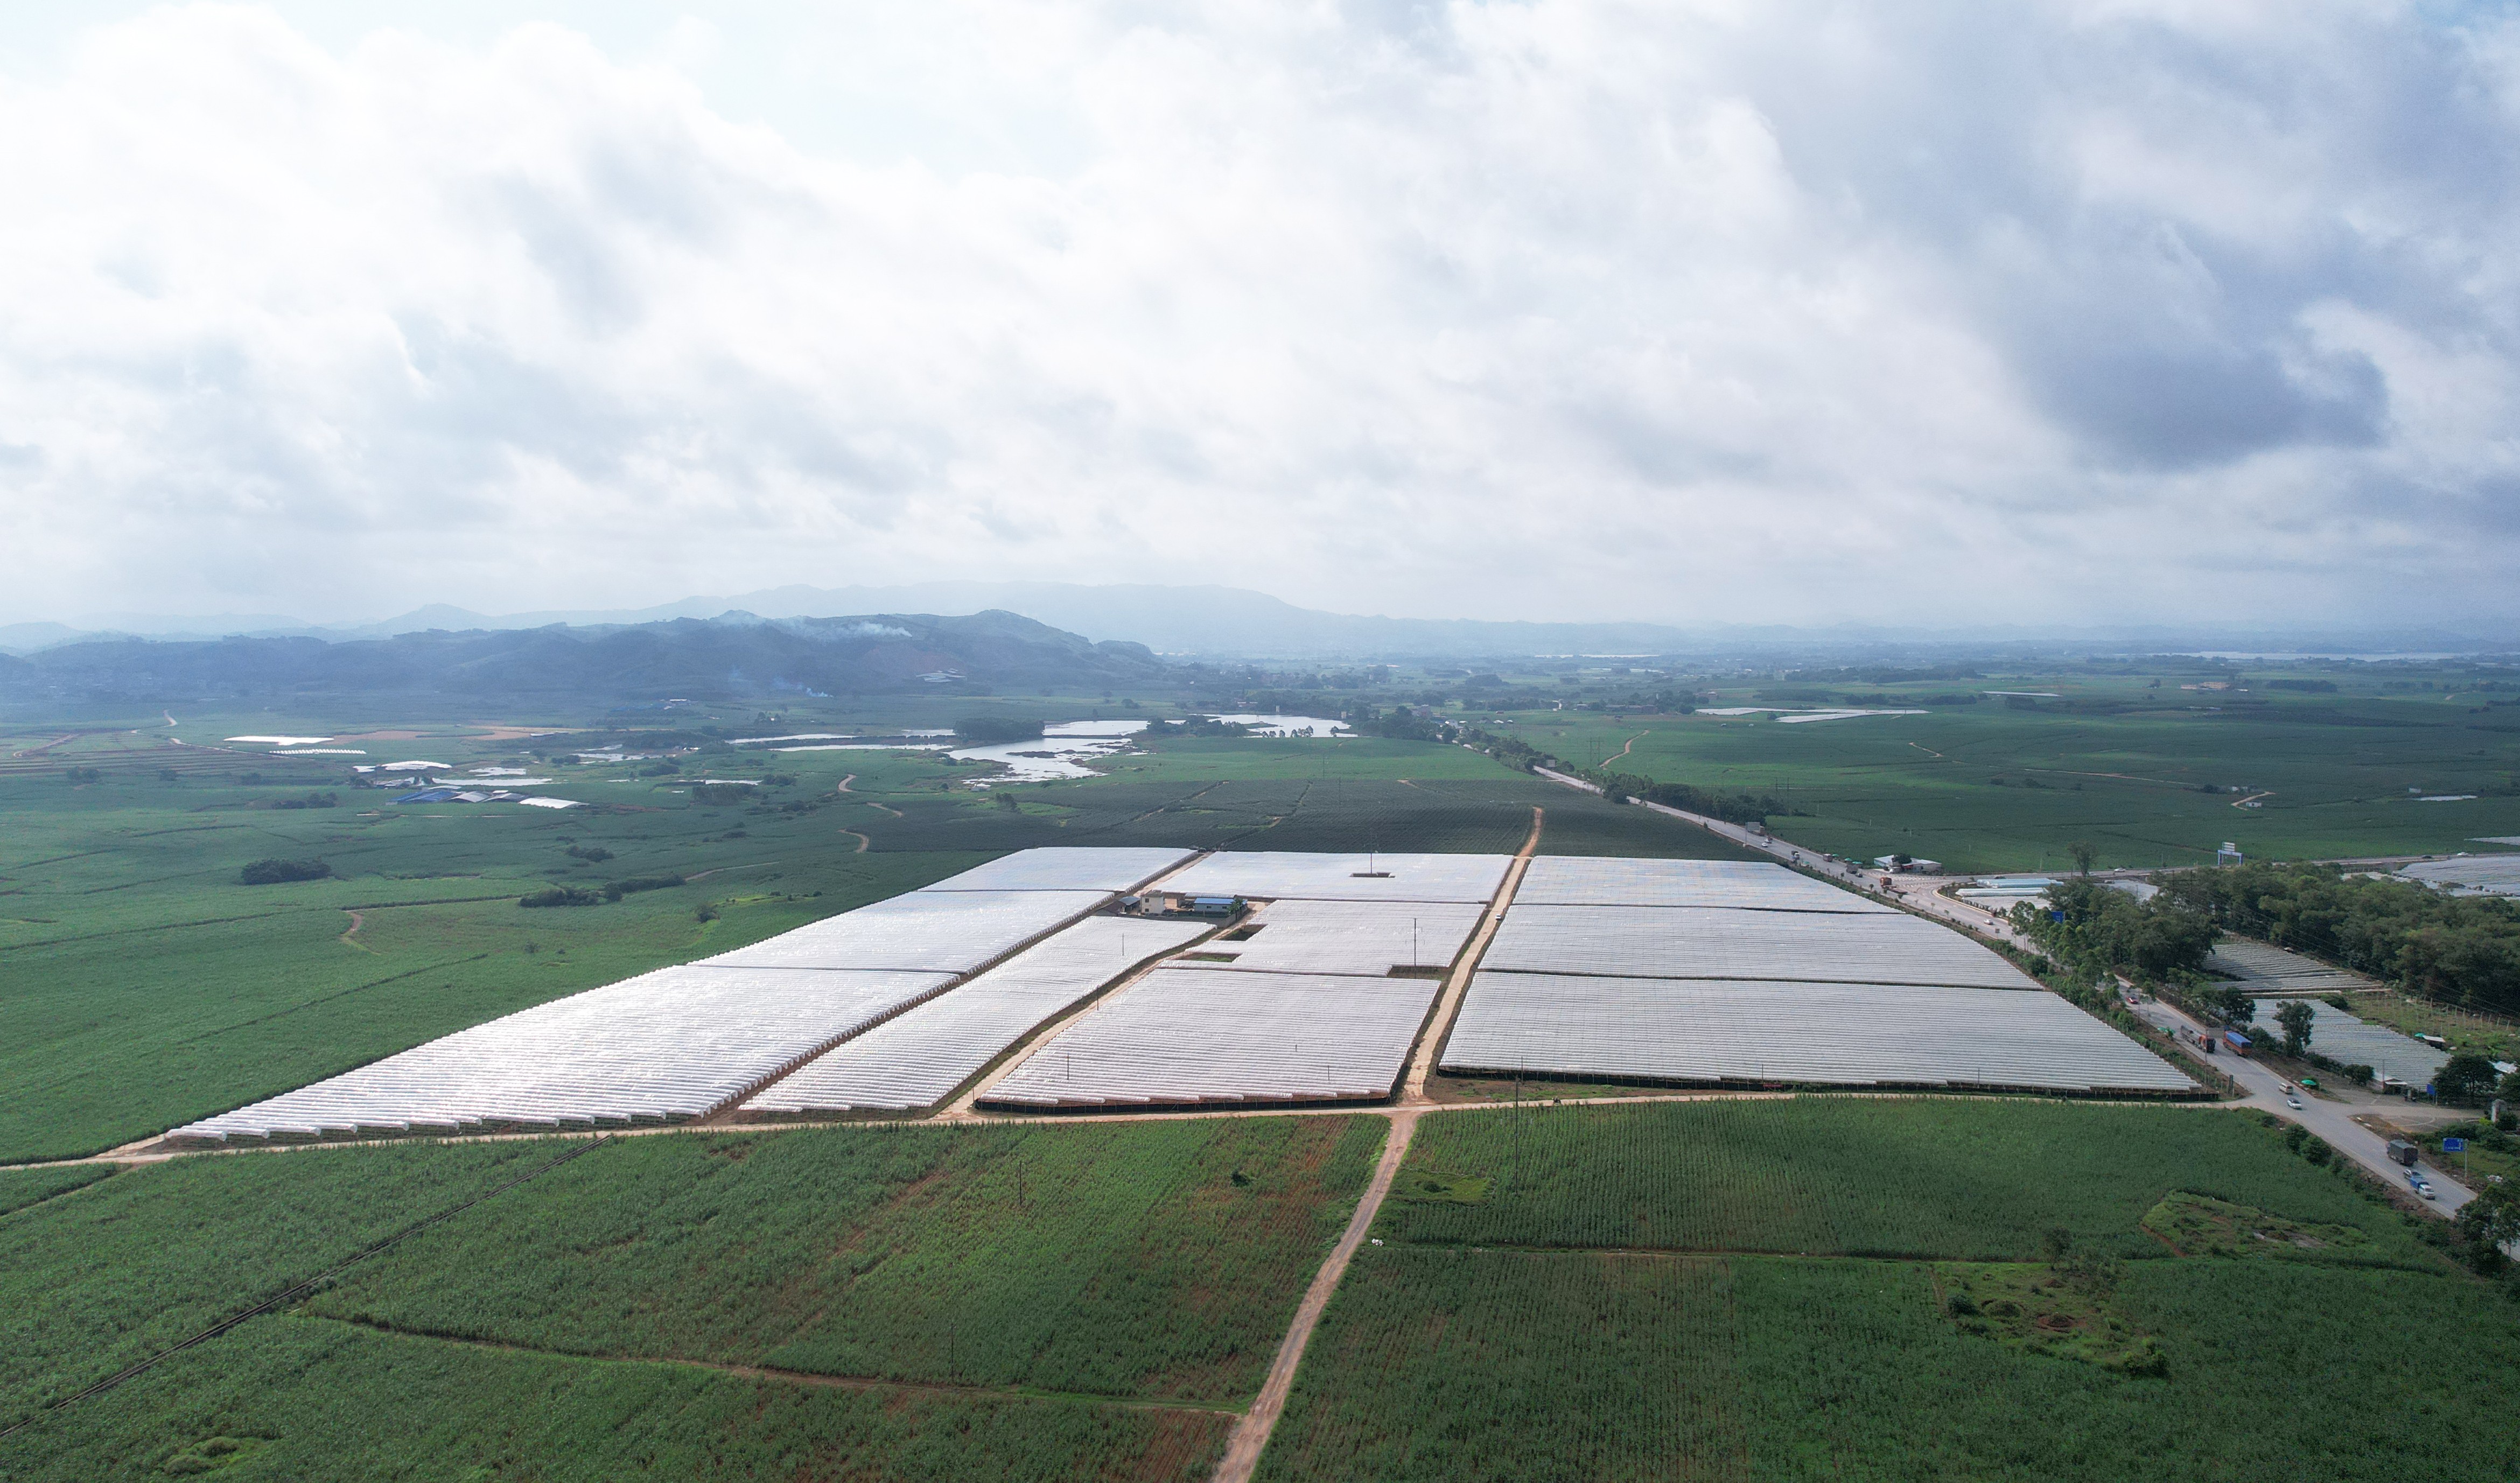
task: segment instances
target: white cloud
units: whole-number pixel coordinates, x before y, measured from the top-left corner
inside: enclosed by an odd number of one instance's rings
[[[1544,0],[1523,6],[1084,8],[967,4],[799,31],[789,66],[829,78],[832,130],[781,129],[700,81],[742,41],[696,22],[612,51],[557,24],[443,41],[393,30],[322,46],[268,11],[161,10],[82,32],[57,67],[1,83],[0,517],[13,617],[129,607],[367,616],[432,600],[489,608],[634,605],[700,591],[966,576],[1235,583],[1331,607],[1452,615],[1823,621],[1845,616],[2407,618],[2516,613],[2512,174],[2520,58],[2504,28],[2443,29],[2411,6],[1647,7]]]

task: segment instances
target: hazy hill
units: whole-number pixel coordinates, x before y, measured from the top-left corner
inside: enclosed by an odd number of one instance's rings
[[[1328,661],[1417,659],[1454,661],[1532,655],[1667,654],[1787,660],[2057,648],[2129,652],[2472,652],[2512,648],[2511,636],[2423,629],[2334,631],[2228,624],[2077,627],[2050,625],[1934,628],[1911,624],[1794,626],[1717,624],[1688,628],[1646,622],[1557,622],[1409,618],[1338,613],[1301,607],[1260,592],[1222,586],[957,581],[876,587],[788,586],[733,595],[695,597],[640,609],[551,609],[489,615],[437,604],[376,623],[323,626],[267,614],[181,617],[105,613],[79,629],[52,621],[0,625],[0,651],[25,652],[77,640],[125,635],[166,639],[231,636],[382,639],[424,630],[533,630],[555,624],[607,627],[720,617],[813,618],[835,613],[1016,613],[1090,639],[1141,644],[1162,654]]]
[[[68,644],[0,662],[0,697],[13,701],[160,700],[288,694],[400,693],[634,701],[673,697],[716,700],[952,688],[927,676],[957,673],[963,685],[998,689],[1101,689],[1157,680],[1168,666],[1141,645],[1092,641],[1007,611],[953,617],[892,613],[773,620],[747,614],[638,624],[407,633],[387,638],[337,641],[305,636],[247,637],[182,642],[120,638]]]

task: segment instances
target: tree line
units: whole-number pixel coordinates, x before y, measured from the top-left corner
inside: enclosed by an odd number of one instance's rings
[[[2351,875],[2332,865],[2253,863],[2233,868],[2181,872],[2162,877],[2162,894],[2179,908],[2198,913],[2221,928],[2252,936],[2352,968],[2437,1003],[2504,1014],[2520,1014],[2520,914],[2502,897],[2452,897],[2416,883]]]

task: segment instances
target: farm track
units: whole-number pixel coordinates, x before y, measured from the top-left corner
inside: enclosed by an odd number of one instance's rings
[[[1228,1405],[1161,1401],[1081,1392],[896,1380],[715,1362],[673,1356],[598,1355],[410,1329],[367,1320],[338,1319],[328,1315],[293,1315],[298,1322],[336,1325],[407,1339],[501,1353],[518,1354],[599,1365],[651,1366],[698,1371],[736,1377],[773,1380],[816,1388],[934,1395],[954,1398],[1035,1402],[1154,1412],[1239,1416],[1242,1409]]]
[[[731,866],[716,867],[709,870],[695,873],[685,877],[686,883],[701,880],[718,875],[752,869],[759,869],[786,863],[783,859]]]
[[[1355,1254],[1362,1245],[1405,1159],[1421,1114],[1429,1107],[1423,1088],[1474,971],[1509,906],[1543,835],[1546,810],[1534,805],[1530,830],[1471,941],[1463,950],[1412,1056],[1399,1106],[1385,1114],[1389,1127],[1382,1156],[1344,1232],[1302,1298],[1256,1399],[1229,1439],[1226,1454],[1213,1476],[1215,1483],[1248,1483],[1280,1417],[1311,1337]]]
[[[249,1306],[190,1336],[82,1389],[43,1407],[0,1429],[1,1440],[30,1425],[43,1416],[118,1386],[178,1354],[212,1340],[256,1317],[271,1313],[310,1295],[351,1267],[391,1248],[413,1235],[445,1222],[500,1194],[527,1183],[610,1142],[610,1138],[600,1138],[570,1149],[491,1190],[410,1224],[357,1251],[333,1267]]]
[[[1259,1393],[1229,1439],[1225,1455],[1213,1476],[1214,1483],[1248,1483],[1279,1418],[1312,1334],[1385,1199],[1415,1134],[1421,1108],[1408,1107],[1388,1113],[1390,1127],[1383,1153],[1346,1230],[1302,1298]]]
[[[1468,984],[1520,885],[1545,830],[1545,809],[1535,804],[1530,832],[1511,863],[1489,909],[1463,950],[1414,1053],[1401,1101],[1408,1104],[1428,1104],[1425,1086],[1464,996]]]

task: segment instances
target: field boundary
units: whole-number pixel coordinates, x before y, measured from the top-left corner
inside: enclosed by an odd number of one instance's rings
[[[1073,1113],[982,1114],[946,1109],[925,1117],[908,1114],[872,1118],[838,1116],[707,1125],[690,1122],[604,1130],[551,1129],[461,1134],[455,1136],[350,1139],[229,1147],[173,1148],[161,1147],[162,1134],[96,1155],[0,1164],[0,1172],[97,1164],[140,1165],[179,1158],[247,1156],[394,1146],[534,1141],[564,1141],[826,1129],[884,1129],[920,1126],[1016,1126],[1106,1121],[1239,1117],[1391,1116],[1397,1112],[1437,1113],[1508,1110],[1515,1104],[1506,1101],[1429,1101],[1403,1107],[1366,1102],[1291,1104],[1212,1104],[1107,1111],[1085,1120]],[[1665,1103],[1678,1101],[1789,1100],[1806,1097],[1880,1100],[1941,1099],[2134,1106],[2152,1105],[2211,1111],[2260,1110],[2240,1101],[2074,1096],[2043,1091],[2018,1092],[1787,1088],[1783,1089],[1676,1088],[1632,1096],[1526,1098],[1521,1106],[1598,1106]]]
[[[1239,1417],[1243,1409],[1227,1404],[1168,1401],[1023,1387],[998,1387],[835,1374],[674,1356],[598,1355],[408,1328],[366,1319],[348,1319],[323,1314],[290,1314],[294,1322],[338,1326],[407,1340],[602,1366],[649,1366],[707,1371],[736,1377],[774,1380],[809,1387],[870,1391],[903,1391],[962,1398],[1017,1401]]]

